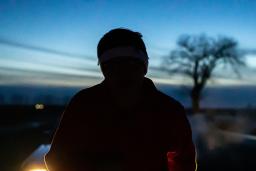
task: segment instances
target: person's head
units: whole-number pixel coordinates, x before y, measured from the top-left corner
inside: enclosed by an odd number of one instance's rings
[[[135,32],[127,29],[120,28],[114,29],[106,33],[99,41],[97,49],[98,61],[106,81],[115,87],[118,86],[124,87],[128,87],[142,83],[143,79],[147,72],[148,66],[148,57],[145,45],[142,39],[142,35],[138,32]]]

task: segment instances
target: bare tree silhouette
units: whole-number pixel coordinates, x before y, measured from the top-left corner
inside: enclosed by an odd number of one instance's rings
[[[203,89],[206,85],[208,80],[212,77],[213,72],[216,67],[221,65],[225,66],[227,65],[231,67],[236,74],[239,74],[238,68],[245,65],[243,58],[243,53],[240,52],[237,47],[238,45],[237,41],[231,38],[223,36],[216,38],[209,37],[203,34],[199,35],[184,35],[180,36],[177,42],[178,47],[175,50],[171,51],[170,55],[164,58],[163,65],[163,69],[170,74],[178,73],[182,75],[190,78],[193,82],[193,86],[190,91],[190,95],[192,103],[192,107],[194,114],[200,110],[200,101],[201,93]]]

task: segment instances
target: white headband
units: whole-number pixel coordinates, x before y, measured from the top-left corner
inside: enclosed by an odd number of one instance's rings
[[[146,53],[141,50],[134,48],[136,47],[128,46],[120,46],[122,47],[117,47],[109,49],[104,52],[99,57],[99,64],[102,63],[103,63],[117,57],[121,57],[124,56],[129,57],[133,57],[141,60],[146,63],[148,62],[148,57]]]

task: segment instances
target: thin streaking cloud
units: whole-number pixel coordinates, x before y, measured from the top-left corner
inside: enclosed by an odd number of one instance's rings
[[[37,63],[27,62],[19,61],[5,60],[4,62],[0,60],[0,68],[5,68],[7,71],[7,73],[9,69],[24,70],[32,72],[36,72],[34,71],[41,72],[50,74],[59,73],[65,74],[80,75],[95,76],[99,77],[99,72],[95,69],[90,68],[86,69],[87,68],[82,69],[78,69],[71,67],[67,67],[55,65],[48,65]]]
[[[36,1],[32,0],[20,1],[16,1],[12,0],[1,3],[0,8],[1,12],[0,17],[0,57],[0,84],[29,84],[76,85],[85,84],[84,80],[101,79],[103,78],[98,65],[96,56],[97,44],[102,35],[111,29],[118,27],[125,27],[142,33],[150,57],[149,64],[150,68],[147,76],[154,79],[158,82],[169,84],[192,84],[188,78],[181,78],[179,75],[171,76],[161,70],[161,63],[163,58],[165,58],[176,45],[177,38],[182,34],[192,34],[205,33],[212,36],[221,34],[234,37],[243,48],[248,48],[243,51],[247,54],[246,61],[250,70],[241,70],[242,78],[237,78],[228,72],[224,72],[225,76],[217,76],[212,80],[220,80],[215,84],[256,84],[255,72],[256,64],[256,51],[254,47],[256,43],[255,30],[255,9],[256,1],[241,0],[233,1],[220,1],[222,2],[207,0],[204,1],[196,0],[192,2],[187,0],[177,1],[148,1],[146,6],[144,1],[129,2],[112,1],[108,3],[100,1],[76,1],[61,3],[54,1]],[[214,81],[208,83],[214,85]]]

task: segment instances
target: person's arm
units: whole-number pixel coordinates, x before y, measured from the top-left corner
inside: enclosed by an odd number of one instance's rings
[[[183,107],[180,107],[177,112],[177,114],[174,121],[176,123],[170,126],[172,127],[175,136],[170,141],[174,142],[173,144],[172,142],[172,147],[168,150],[167,154],[168,166],[168,170],[171,171],[197,171],[196,154],[195,147],[192,140],[192,133],[191,128],[186,116],[185,111]],[[172,126],[175,125],[175,127]]]
[[[52,141],[50,150],[45,156],[45,163],[49,171],[67,171],[76,170],[76,161],[77,147],[78,139],[77,139],[79,132],[76,131],[76,127],[75,118],[78,111],[77,97],[75,96],[71,101],[62,115],[61,121]]]

